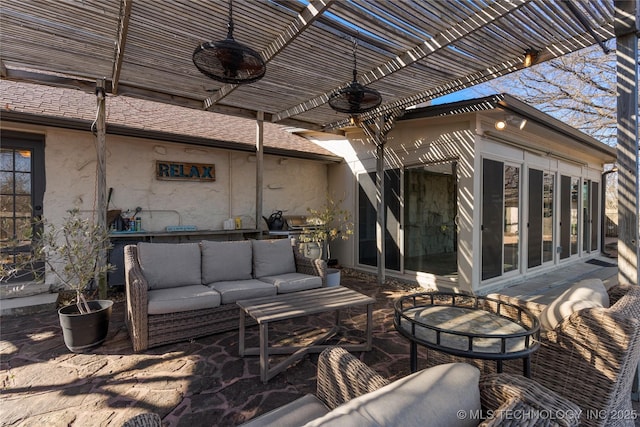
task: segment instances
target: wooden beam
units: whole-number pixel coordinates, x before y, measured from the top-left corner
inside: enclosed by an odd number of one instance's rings
[[[639,155],[638,108],[638,33],[640,29],[639,19],[640,13],[637,1],[614,0],[615,20],[617,71],[617,121],[618,181],[618,228],[619,232],[618,245],[618,283],[623,284],[631,284],[638,285],[640,277],[640,241],[639,219],[640,213]]]
[[[264,115],[262,112],[258,112],[256,120],[256,207],[255,228],[260,229],[259,225],[262,221],[263,209],[263,186],[264,164]]]
[[[115,46],[114,60],[112,74],[112,93],[117,95],[118,84],[124,57],[124,53],[128,30],[133,0],[121,0],[120,9],[120,15],[117,33],[117,39]]]
[[[456,24],[432,38],[424,41],[419,45],[407,51],[393,59],[359,76],[360,83],[366,85],[386,77],[413,64],[461,39],[496,20],[512,12],[531,0],[517,0],[507,3],[494,3],[466,19]],[[281,120],[317,107],[327,102],[334,90],[332,90],[288,109],[274,114],[274,122]]]
[[[22,70],[5,67],[3,78],[16,81],[22,81],[58,87],[78,89],[92,94],[95,90],[95,81],[86,80],[82,78]],[[166,92],[124,84],[118,84],[118,95],[153,101],[202,111],[202,100],[183,96],[175,95]],[[258,113],[257,111],[239,107],[216,105],[207,110],[216,113],[251,119],[255,119]],[[296,119],[286,119],[277,124],[308,130],[324,131],[321,125]],[[112,93],[112,83],[109,79],[104,82],[106,93]],[[263,113],[266,121],[272,122],[272,114]],[[340,132],[333,132],[340,135]]]
[[[96,83],[95,94],[96,92],[97,110],[95,134],[96,138],[96,160],[97,164],[96,179],[96,196],[97,210],[94,214],[96,219],[96,223],[101,229],[106,231],[107,226],[106,221],[107,214],[106,167],[106,102],[105,79],[98,79]],[[98,284],[101,299],[106,298],[107,287],[105,274],[94,277],[94,283]],[[98,256],[96,270],[105,266],[107,262],[107,247],[102,247]]]
[[[272,59],[301,34],[319,17],[337,0],[313,0],[307,6],[286,29],[275,38],[261,53],[263,60],[267,63]],[[216,94],[209,97],[204,100],[204,109],[209,110],[212,106],[235,90],[239,86],[232,84],[226,84],[219,89]]]

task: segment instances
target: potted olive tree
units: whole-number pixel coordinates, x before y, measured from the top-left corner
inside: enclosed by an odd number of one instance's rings
[[[351,220],[351,213],[347,210],[341,207],[343,200],[336,201],[331,195],[327,194],[325,204],[319,209],[307,208],[308,214],[307,223],[304,227],[299,239],[302,243],[313,249],[307,249],[307,256],[325,259],[329,267],[336,267],[338,263],[336,259],[331,258],[330,243],[334,240],[339,238],[343,240],[348,240],[353,233],[354,224]],[[329,268],[327,281],[329,285],[339,285],[339,270],[335,268]],[[316,252],[312,255],[314,247]]]
[[[100,260],[111,246],[107,230],[90,219],[82,217],[78,209],[69,210],[60,227],[43,221],[41,231],[35,240],[34,251],[34,260],[44,261],[46,274],[52,274],[63,289],[72,290],[75,294],[75,303],[64,306],[58,310],[59,318],[65,344],[72,352],[82,352],[98,346],[106,339],[113,302],[106,299],[106,273],[114,268],[113,266]],[[85,292],[92,281],[101,285],[99,298],[104,299],[87,300]]]

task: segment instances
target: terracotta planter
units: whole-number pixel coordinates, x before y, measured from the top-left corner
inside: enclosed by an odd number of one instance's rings
[[[75,303],[58,309],[60,323],[63,333],[64,342],[67,348],[73,352],[81,353],[101,345],[105,341],[108,331],[109,323],[112,310],[113,301],[107,300],[96,300],[87,302],[89,306],[93,311],[89,313],[80,313]]]

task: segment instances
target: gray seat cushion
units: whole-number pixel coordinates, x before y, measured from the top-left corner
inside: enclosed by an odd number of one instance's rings
[[[280,294],[312,289],[322,287],[322,279],[318,276],[309,275],[301,273],[287,273],[280,275],[261,277],[260,280],[274,285],[277,289],[277,293]]]
[[[255,279],[251,279],[249,280],[216,282],[209,285],[209,287],[220,293],[222,304],[229,304],[234,303],[239,300],[271,296],[278,294],[275,286],[271,284]]]
[[[244,241],[230,241],[226,242],[206,241],[201,241],[202,261],[202,283],[206,285],[210,284],[214,282],[236,280],[244,280],[252,278],[252,245],[250,241],[246,240]]]
[[[200,247],[198,243],[155,243],[141,242],[137,244],[138,258],[142,272],[149,284],[149,289],[159,289],[202,284],[201,279],[201,264]]]
[[[468,427],[477,425],[479,420],[467,415],[481,411],[479,384],[480,371],[467,363],[454,363],[434,366],[395,381],[379,389],[356,398],[338,407],[322,417],[305,424],[305,426],[318,426],[363,427],[367,426],[438,427]],[[460,417],[463,412],[467,417]]]
[[[221,304],[221,295],[216,291],[204,285],[192,285],[172,288],[167,288],[152,290],[148,290],[148,314],[153,315],[180,312],[210,308],[215,308]]]
[[[261,427],[272,426],[276,427],[295,426],[300,426],[307,422],[324,415],[330,411],[318,398],[310,394],[308,394],[300,398],[283,406],[266,413],[242,425],[242,427]]]
[[[254,277],[258,278],[296,272],[294,255],[292,245],[290,239],[272,239],[270,240],[253,240],[253,265]]]

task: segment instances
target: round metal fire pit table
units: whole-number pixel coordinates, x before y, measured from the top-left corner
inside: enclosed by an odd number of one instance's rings
[[[497,364],[497,371],[502,373],[502,362],[506,360],[522,358],[524,376],[530,377],[530,356],[539,346],[540,323],[538,319],[528,310],[510,303],[487,297],[448,292],[423,292],[400,297],[394,303],[394,324],[397,331],[410,340],[410,365],[412,373],[417,370],[417,344],[422,345],[430,349],[461,357],[489,360],[495,360]]]

